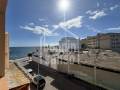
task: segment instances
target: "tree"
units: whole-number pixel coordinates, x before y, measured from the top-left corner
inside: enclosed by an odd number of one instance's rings
[[[28,53],[27,55],[29,59],[30,60],[32,56],[32,53]]]
[[[84,49],[88,48],[87,47],[87,46],[84,42],[82,45],[81,43],[81,48]]]

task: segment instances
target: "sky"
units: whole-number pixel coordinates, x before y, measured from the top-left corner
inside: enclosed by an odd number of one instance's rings
[[[70,2],[69,9],[67,10],[65,16],[63,11],[61,11],[58,4],[60,0],[8,0],[8,4],[6,14],[6,31],[9,32],[9,42],[11,47],[15,47],[34,46],[38,46],[43,45],[40,43],[44,42],[44,45],[48,45],[48,44],[52,45],[56,45],[62,37],[68,36],[83,39],[81,38],[85,38],[88,36],[92,36],[97,34],[98,33],[120,32],[120,0],[67,0]]]

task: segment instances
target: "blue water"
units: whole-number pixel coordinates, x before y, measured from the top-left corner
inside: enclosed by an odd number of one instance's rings
[[[37,47],[10,47],[10,60],[13,60],[21,58],[26,57],[28,53],[31,53],[37,51],[35,50],[40,48]]]

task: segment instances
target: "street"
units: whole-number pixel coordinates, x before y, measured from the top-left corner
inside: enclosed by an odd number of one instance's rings
[[[69,78],[67,75],[63,74],[60,73],[46,66],[39,64],[39,74],[40,74],[44,76],[46,81],[46,85],[44,89],[45,90],[103,90],[103,89],[96,87],[85,82],[84,81],[73,78]],[[24,68],[25,67],[27,69],[32,69],[36,75],[37,73],[38,75],[38,63],[32,61],[30,62],[28,63],[30,64],[25,64]],[[35,88],[37,87],[31,84],[31,90],[38,90]]]

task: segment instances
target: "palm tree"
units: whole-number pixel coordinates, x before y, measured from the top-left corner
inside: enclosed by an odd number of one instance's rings
[[[30,60],[32,56],[32,53],[28,53],[27,55],[29,59]]]

